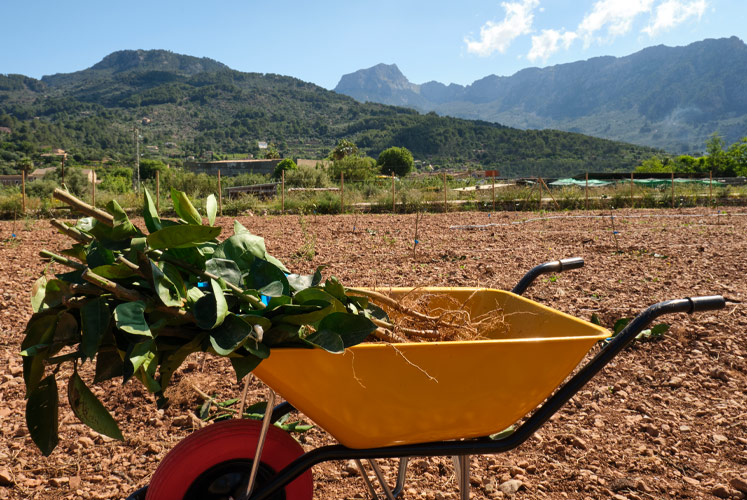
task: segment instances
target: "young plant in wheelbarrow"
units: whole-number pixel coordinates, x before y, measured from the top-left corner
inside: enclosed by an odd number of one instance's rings
[[[147,190],[143,208],[144,228],[136,227],[115,200],[102,211],[58,189],[53,195],[84,216],[74,223],[51,222],[72,241],[69,248],[41,254],[69,271],[39,278],[32,292],[33,317],[29,320],[21,347],[27,395],[26,420],[31,437],[44,455],[51,454],[58,442],[59,384],[65,384],[71,409],[82,423],[110,438],[123,439],[118,424],[88,386],[109,379],[142,384],[165,406],[165,391],[182,362],[195,351],[229,358],[238,380],[245,385],[237,415],[244,416],[250,378],[256,376],[271,389],[262,420],[236,418],[211,424],[188,436],[167,454],[146,486],[133,493],[129,499],[312,499],[312,466],[331,460],[355,460],[374,499],[378,495],[361,462],[367,460],[385,497],[393,499],[403,491],[409,457],[456,456],[461,498],[469,498],[469,455],[505,453],[523,443],[655,319],[666,314],[721,309],[726,301],[720,296],[686,298],[658,303],[647,308],[611,339],[610,331],[521,296],[539,275],[580,268],[584,260],[574,258],[545,263],[530,270],[512,290],[425,287],[378,290],[347,287],[319,268],[311,275],[294,274],[267,251],[263,240],[235,221],[232,234],[224,235],[215,223],[217,204],[213,195],[206,200],[206,222],[184,193],[171,189],[175,218],[161,218]],[[273,424],[297,409],[340,443],[305,451],[291,435]],[[379,458],[400,458],[397,484],[389,486],[375,461]],[[465,385],[464,380],[493,380],[500,383]],[[70,375],[59,381],[63,364],[71,365]],[[597,353],[578,368],[592,348]],[[275,406],[276,393],[286,401]],[[518,428],[502,433],[520,420]]]

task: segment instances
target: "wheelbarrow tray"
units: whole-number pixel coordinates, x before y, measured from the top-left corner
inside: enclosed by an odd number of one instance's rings
[[[501,325],[490,331],[486,340],[402,343],[363,343],[348,349],[342,354],[298,348],[277,349],[253,371],[259,378],[346,447],[360,449],[488,436],[504,430],[541,404],[576,367],[595,343],[610,336],[608,330],[506,291],[492,289],[428,287],[424,288],[394,288],[386,290],[393,299],[409,294],[425,296],[430,311],[459,304],[474,317],[499,309],[502,313]]]

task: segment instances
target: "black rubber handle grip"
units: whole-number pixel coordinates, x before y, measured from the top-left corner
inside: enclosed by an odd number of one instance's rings
[[[712,296],[705,296],[688,298],[692,304],[691,312],[695,312],[715,310],[721,309],[725,307],[726,301],[724,297],[719,295]]]
[[[584,266],[584,262],[583,258],[579,257],[569,258],[559,260],[561,267],[560,271],[563,271],[572,269],[576,269],[580,268]]]

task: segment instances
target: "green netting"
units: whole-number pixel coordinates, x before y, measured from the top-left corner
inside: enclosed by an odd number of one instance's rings
[[[554,186],[571,186],[573,185],[586,187],[586,181],[578,180],[571,178],[567,178],[563,179],[559,179],[548,184]],[[591,179],[589,179],[587,184],[591,187],[597,187],[606,186],[611,184],[611,182]]]
[[[672,181],[671,179],[635,179],[632,181],[636,184],[650,186],[654,186],[671,185]],[[699,179],[679,178],[674,179],[675,184],[696,184],[707,185],[711,183],[708,179]],[[718,186],[722,186],[723,184],[717,181],[713,181],[713,185]],[[627,183],[631,181],[623,181]]]

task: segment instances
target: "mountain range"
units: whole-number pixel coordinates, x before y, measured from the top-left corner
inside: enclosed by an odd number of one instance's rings
[[[747,135],[747,93],[743,84],[747,79],[747,46],[737,37],[699,41],[683,47],[653,46],[625,57],[602,57],[549,67],[524,69],[511,76],[487,76],[466,86],[434,82],[413,85],[395,65],[382,64],[343,76],[334,90],[363,102],[374,102],[410,107],[422,112],[434,111],[441,115],[489,121],[523,129],[557,129],[661,148],[673,153],[701,152],[711,133],[718,132],[729,145]]]
[[[405,146],[421,164],[453,168],[497,168],[505,175],[568,175],[587,171],[630,170],[657,151],[653,149],[556,130],[520,130],[499,124],[419,113],[412,109],[374,103],[360,103],[352,98],[291,77],[235,71],[216,61],[158,50],[126,50],[112,53],[90,68],[71,73],[45,76],[39,80],[21,75],[0,75],[0,169],[15,169],[22,157],[43,158],[40,154],[59,148],[67,151],[71,159],[80,163],[99,162],[105,156],[124,166],[134,162],[134,127],[138,127],[143,154],[173,163],[192,156],[261,155],[257,142],[272,142],[283,157],[324,158],[341,138],[352,140],[363,152],[374,157],[390,146]]]

